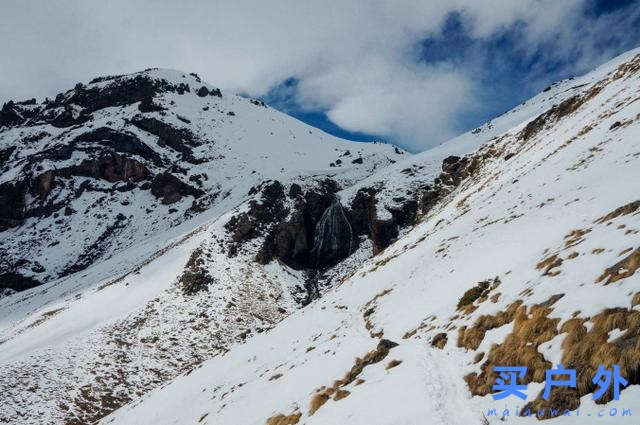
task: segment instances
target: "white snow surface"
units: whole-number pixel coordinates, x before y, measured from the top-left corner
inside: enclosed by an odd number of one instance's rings
[[[220,163],[220,177],[208,179],[237,197],[211,209],[209,213],[128,247],[84,271],[41,287],[0,299],[0,419],[10,423],[59,423],[92,393],[107,408],[110,396],[131,402],[99,421],[104,424],[215,424],[262,425],[276,415],[299,415],[301,425],[366,424],[386,425],[502,423],[500,416],[486,416],[489,409],[512,409],[507,422],[535,421],[513,414],[521,400],[493,401],[492,396],[472,396],[463,376],[481,370],[475,356],[502,342],[513,329],[513,323],[488,331],[477,351],[457,346],[458,328],[473,325],[478,317],[503,311],[517,299],[531,307],[561,293],[548,317],[558,319],[558,327],[573,317],[588,319],[607,308],[628,308],[640,282],[640,272],[607,285],[597,282],[599,275],[639,247],[640,211],[596,221],[617,208],[637,200],[640,177],[640,66],[621,72],[623,64],[640,64],[639,48],[622,55],[585,76],[560,83],[493,121],[434,149],[391,164],[396,155],[390,145],[354,145],[309,128],[284,115],[236,97],[211,107],[237,112],[234,119],[217,117],[221,130],[208,130],[209,118],[197,121],[226,156],[236,159],[227,169]],[[484,158],[481,167],[384,252],[372,258],[363,252],[358,260],[345,260],[334,287],[305,308],[297,309],[290,290],[301,282],[297,272],[275,262],[261,266],[242,256],[231,259],[217,250],[217,242],[224,237],[224,225],[236,207],[243,208],[248,189],[258,181],[275,178],[296,182],[319,175],[332,175],[343,183],[341,198],[345,203],[362,187],[381,186],[385,197],[378,205],[380,217],[399,194],[433,182],[445,157],[470,153]],[[553,424],[638,423],[620,412],[640,405],[640,390],[636,384],[622,391],[620,400],[597,406],[589,394],[582,397],[579,413],[551,419]],[[356,380],[340,388],[350,393],[342,399],[329,399],[314,412],[309,408],[319,388],[331,386],[353,368],[355,359],[375,349],[381,337],[399,344],[382,361],[365,366]],[[207,265],[220,284],[190,299],[179,295],[175,282],[196,247],[208,253]],[[585,96],[596,86],[602,88],[572,113],[546,125],[528,141],[520,133],[530,120],[574,95]],[[496,276],[501,283],[467,315],[456,309],[465,291]],[[565,334],[561,333],[537,348],[554,365],[561,359]],[[327,166],[347,150],[376,159],[342,169]],[[177,97],[174,102],[190,117],[200,114],[200,106]],[[545,274],[536,265],[553,254],[564,261]],[[567,246],[567,238],[575,229],[588,229],[573,246]],[[430,345],[434,335],[447,334],[443,350]],[[545,385],[531,382],[527,393],[531,401]],[[269,143],[268,156],[257,143]],[[308,135],[310,148],[298,147]]]

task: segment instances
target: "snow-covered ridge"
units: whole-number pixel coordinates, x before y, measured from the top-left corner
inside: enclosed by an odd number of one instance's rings
[[[366,262],[339,286],[268,331],[218,357],[104,419],[102,423],[317,424],[413,424],[428,421],[435,424],[518,423],[536,419],[518,416],[527,409],[550,416],[549,406],[568,414],[550,420],[560,424],[587,424],[602,411],[610,423],[635,423],[633,416],[621,416],[624,409],[636,409],[640,395],[636,373],[639,367],[638,244],[640,205],[634,182],[640,179],[640,55],[635,50],[583,77],[578,87],[553,87],[539,96],[558,96],[544,108],[532,110],[466,158],[478,167],[430,211],[424,219],[380,255]],[[527,365],[527,404],[519,400],[495,402],[490,395],[493,365]],[[598,364],[618,364],[632,385],[623,390],[618,403],[605,398],[597,405],[592,398],[593,386],[586,385]],[[560,364],[577,370],[579,387],[570,391],[552,390],[550,403],[540,399],[545,370]]]
[[[256,265],[250,251],[229,258],[227,222],[261,196],[255,189],[276,182],[288,189],[295,184],[304,196],[328,179],[343,189],[408,154],[388,144],[350,142],[329,135],[277,111],[259,101],[236,96],[201,82],[198,76],[177,71],[153,69],[134,74],[96,79],[45,101],[7,102],[0,113],[0,296],[0,361],[2,365],[2,419],[15,423],[88,423],[254,334],[268,329],[300,305],[294,296],[303,291],[304,273],[274,264]],[[367,256],[365,242],[344,267],[346,271]],[[209,283],[194,295],[186,288],[195,280]],[[25,410],[44,412],[42,417],[25,414]]]
[[[15,247],[24,238],[42,252],[34,258],[64,258],[63,266],[74,253],[64,241],[99,239],[101,221],[134,215],[109,241],[111,248],[83,270],[0,300],[0,418],[11,423],[90,423],[112,412],[102,423],[314,424],[347,423],[386,424],[431,422],[445,424],[482,423],[488,407],[497,407],[485,390],[491,367],[506,354],[522,352],[543,361],[529,364],[535,372],[570,355],[566,342],[584,339],[592,346],[633,358],[637,296],[634,290],[638,224],[637,194],[631,184],[612,184],[611,171],[623,182],[637,181],[640,121],[639,52],[632,52],[579,79],[561,83],[492,122],[434,150],[402,160],[404,154],[388,145],[356,144],[336,139],[259,104],[224,93],[197,95],[201,83],[188,74],[149,70],[170,84],[150,99],[96,109],[92,95],[79,96],[81,105],[63,103],[92,86],[107,88],[119,79],[100,80],[62,95],[58,115],[28,118],[25,110],[42,106],[13,105],[27,121],[0,129],[1,150],[13,146],[9,139],[25,141],[20,150],[11,150],[5,182],[33,181],[48,169],[25,168],[30,156],[72,145],[71,157],[53,155],[44,164],[68,174],[55,174],[52,189],[25,190],[25,205],[37,206],[42,193],[57,201],[89,179],[91,186],[69,202],[75,213],[30,218],[2,232]],[[321,221],[320,237],[354,242],[354,252],[324,251],[338,254],[336,262],[314,268],[315,225]],[[115,155],[136,161],[147,169],[122,167],[119,171],[78,167],[80,162]],[[48,247],[59,224],[84,235],[65,233],[59,244]],[[633,406],[638,396],[637,385],[622,392],[622,401]],[[533,375],[528,401],[535,400],[543,384]],[[587,393],[578,395],[584,412],[597,409]],[[75,203],[105,196],[104,206]],[[583,423],[569,416],[557,422]],[[300,310],[300,300],[312,302]],[[192,190],[166,176],[167,172]],[[52,230],[31,235],[41,227]]]

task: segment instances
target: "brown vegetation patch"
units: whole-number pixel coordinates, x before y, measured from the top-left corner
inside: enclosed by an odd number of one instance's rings
[[[366,303],[364,307],[363,318],[365,322],[365,328],[369,331],[372,338],[380,338],[384,335],[382,329],[378,332],[373,332],[372,330],[375,326],[370,317],[374,314],[377,307],[377,300],[382,297],[388,295],[392,290],[390,287],[377,294],[370,300]]]
[[[594,222],[601,224],[614,219],[618,217],[635,213],[640,207],[640,200],[637,200],[630,203],[615,209],[609,213],[604,216],[599,218]]]
[[[484,338],[486,331],[500,327],[513,321],[516,314],[522,303],[522,300],[518,300],[509,305],[505,311],[501,311],[493,315],[483,315],[478,318],[473,326],[469,328],[465,326],[459,328],[458,340],[457,343],[458,347],[462,347],[473,350],[476,350],[479,346]]]
[[[563,409],[573,409],[578,407],[580,397],[593,392],[597,387],[592,381],[600,364],[610,369],[613,364],[619,365],[621,375],[627,379],[630,385],[640,383],[640,312],[623,308],[605,309],[589,320],[593,325],[589,331],[584,325],[587,319],[575,318],[568,320],[562,325],[560,332],[568,334],[564,340],[562,346],[563,351],[562,362],[565,368],[576,370],[576,389],[552,388],[550,399],[546,402],[540,396],[530,405],[538,409],[556,407],[561,403]],[[611,387],[596,403],[601,404],[607,403],[613,399],[613,392]],[[619,329],[626,332],[622,336],[608,343],[609,333],[615,329]]]
[[[385,369],[388,370],[397,366],[401,364],[402,362],[401,360],[393,359],[395,360],[391,360],[386,366]]]
[[[488,281],[482,281],[475,286],[466,291],[460,299],[457,305],[457,309],[462,309],[461,308],[471,304],[478,299],[485,295],[490,291],[489,287],[491,283]]]
[[[566,116],[574,112],[581,106],[590,99],[596,96],[602,89],[604,85],[595,85],[582,95],[577,95],[565,100],[559,104],[554,106],[531,121],[525,127],[520,133],[518,137],[525,141],[529,140],[542,130],[549,124],[553,123]]]
[[[33,328],[38,326],[49,319],[55,316],[66,309],[68,307],[63,307],[45,312],[37,319],[32,323],[27,326],[27,328]]]
[[[333,397],[333,398],[334,401],[338,401],[344,398],[345,398],[351,394],[351,392],[346,390],[338,389],[335,393]]]
[[[626,76],[627,78],[640,70],[640,53],[631,60],[619,66],[618,68],[612,77],[613,80],[616,80]]]
[[[596,279],[596,283],[604,282],[605,285],[609,284],[628,277],[632,276],[640,266],[640,248],[637,249],[617,263],[607,269]]]
[[[282,414],[277,414],[267,419],[266,425],[297,425],[301,416],[300,412],[286,416]]]
[[[364,380],[357,378],[367,366],[380,362],[386,358],[390,350],[399,344],[382,338],[374,350],[370,351],[362,358],[356,358],[353,366],[345,375],[342,379],[337,380],[329,387],[320,387],[313,396],[310,402],[309,411],[309,415],[312,415],[321,407],[333,396],[333,399],[337,401],[348,396],[350,392],[340,388],[346,386],[355,381],[355,386],[364,382]]]
[[[328,390],[322,390],[314,395],[311,400],[309,410],[309,415],[312,415],[329,400],[330,396]]]
[[[553,310],[549,307],[531,306],[528,312],[526,306],[520,306],[515,314],[513,332],[506,337],[504,342],[500,344],[494,344],[488,354],[486,360],[482,365],[480,374],[472,373],[464,377],[473,395],[485,395],[491,393],[496,378],[492,367],[502,365],[519,365],[527,367],[527,371],[521,383],[542,382],[545,378],[545,371],[552,366],[537,349],[541,343],[548,341],[558,334],[557,329],[560,318],[552,319],[547,316]]]
[[[584,241],[584,237],[587,233],[592,232],[590,228],[586,229],[575,229],[565,236],[565,248],[569,248],[579,244]]]
[[[443,349],[447,342],[448,338],[446,333],[437,333],[439,334],[435,335],[431,342],[431,345],[439,349]]]
[[[553,255],[548,257],[540,262],[536,264],[536,269],[543,270],[543,276],[555,276],[561,272],[558,270],[551,271],[555,268],[561,266],[563,262],[562,258],[558,257],[556,253]]]

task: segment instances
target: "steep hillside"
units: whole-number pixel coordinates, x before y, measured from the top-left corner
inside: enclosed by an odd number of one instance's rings
[[[38,104],[35,100],[5,103],[0,113],[0,288],[6,292],[18,291],[73,274],[141,242],[148,242],[160,235],[147,255],[162,246],[169,237],[181,234],[169,230],[184,222],[201,223],[237,205],[244,200],[252,187],[268,180],[314,182],[331,177],[338,187],[348,185],[397,160],[404,153],[390,145],[350,143],[322,133],[268,107],[261,102],[224,93],[202,82],[198,76],[174,71],[153,69],[135,74],[98,78]]]
[[[480,148],[464,155],[450,144],[388,168],[340,194],[349,225],[354,217],[354,201],[361,189],[374,188],[381,197],[374,203],[380,221],[384,210],[393,210],[393,192],[439,189],[422,210],[417,209],[415,220],[374,257],[357,266],[320,298],[289,316],[271,329],[253,337],[103,419],[102,424],[150,423],[253,424],[473,424],[534,421],[519,415],[529,411],[560,424],[584,424],[603,414],[596,422],[634,423],[632,416],[622,416],[625,409],[634,410],[640,400],[640,295],[638,288],[640,205],[637,183],[640,177],[640,51],[635,49],[581,78],[560,84],[488,126],[461,138],[469,143],[460,150]],[[493,366],[526,366],[527,401],[512,397],[499,401],[492,400]],[[599,365],[618,364],[629,385],[615,402],[610,391],[594,403],[592,379]],[[541,399],[546,370],[561,364],[577,371],[577,388],[553,387],[548,401]],[[241,242],[240,249],[260,251],[262,238]],[[336,219],[334,228],[341,228],[344,220]],[[375,245],[375,231],[366,239]],[[268,262],[264,270],[271,270],[275,262]],[[435,158],[441,152],[442,169]]]
[[[324,279],[327,285],[374,253],[363,239],[347,234],[355,242],[332,259],[331,264],[319,264],[311,259],[332,250],[315,238],[315,225],[334,202],[335,193],[408,155],[394,146],[376,143],[354,143],[332,137],[272,109],[261,102],[224,93],[200,81],[197,75],[155,69],[129,75],[98,78],[42,103],[33,101],[5,103],[0,114],[0,236],[0,316],[0,423],[88,423],[252,335],[268,329],[293,310],[317,296],[316,273],[357,252],[348,263]],[[293,268],[256,256],[267,234],[271,243],[275,226],[289,219],[299,209],[302,213]],[[278,237],[278,252],[284,252],[282,237]]]

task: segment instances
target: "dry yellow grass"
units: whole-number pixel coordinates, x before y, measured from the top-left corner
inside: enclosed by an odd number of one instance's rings
[[[309,411],[309,415],[312,415],[328,401],[333,395],[333,399],[337,401],[348,396],[351,392],[339,388],[346,386],[355,381],[355,385],[363,384],[364,380],[357,378],[365,367],[379,362],[386,358],[392,348],[398,345],[397,343],[384,339],[380,341],[375,349],[369,352],[362,358],[356,358],[353,366],[345,375],[342,379],[335,380],[330,388],[323,386],[317,389],[310,402]]]
[[[565,248],[569,248],[579,244],[584,241],[584,237],[587,233],[592,232],[590,228],[586,229],[575,229],[565,236]]]
[[[561,266],[563,262],[562,258],[558,257],[556,253],[555,255],[550,256],[536,264],[536,269],[543,270],[543,275],[552,276],[556,275],[558,271],[551,271],[555,268]]]
[[[435,335],[431,342],[431,345],[437,348],[442,349],[443,349],[447,342],[447,334],[445,333],[437,333],[439,334]]]
[[[640,207],[640,200],[637,200],[630,203],[620,207],[614,210],[602,217],[596,220],[595,223],[601,224],[614,219],[618,217],[635,213]]]
[[[290,415],[286,416],[282,414],[277,414],[267,419],[266,425],[294,425],[298,424],[302,413],[295,413]]]
[[[310,404],[309,411],[309,415],[312,415],[329,400],[330,396],[329,392],[326,390],[316,393],[312,398]]]
[[[596,283],[604,282],[605,285],[609,284],[628,277],[632,276],[640,266],[640,248],[637,249],[617,263],[607,269],[596,279]]]
[[[558,333],[557,328],[560,319],[552,319],[547,316],[553,310],[547,306],[530,306],[528,313],[526,306],[520,306],[515,313],[513,332],[506,337],[503,343],[493,345],[481,367],[481,374],[472,373],[464,377],[473,395],[485,395],[490,393],[495,380],[495,375],[492,367],[499,365],[519,365],[527,367],[527,372],[522,382],[526,383],[543,381],[545,377],[545,371],[552,366],[537,349],[540,344],[553,338]]]
[[[395,360],[391,360],[386,366],[385,369],[387,370],[395,367],[401,364],[402,362],[401,360],[393,359]]]
[[[522,300],[518,300],[509,305],[505,311],[498,312],[496,315],[481,315],[470,329],[465,326],[459,328],[457,343],[458,347],[462,347],[473,350],[477,349],[484,338],[486,331],[497,328],[513,321],[517,310],[522,305]]]
[[[351,393],[351,392],[346,390],[338,389],[335,393],[333,399],[334,401],[338,401],[349,396]]]
[[[632,384],[638,382],[638,372],[640,368],[640,312],[623,308],[615,308],[604,310],[587,321],[594,323],[590,330],[584,325],[587,319],[581,318],[573,318],[566,321],[561,327],[560,332],[567,333],[562,345],[563,352],[562,359],[562,364],[567,368],[576,370],[576,389],[556,388],[552,389],[549,400],[543,400],[540,395],[531,403],[527,406],[532,410],[555,408],[560,406],[564,409],[574,409],[579,406],[579,398],[594,391],[596,387],[591,380],[601,364],[608,368],[615,364],[619,365],[621,374]],[[616,328],[625,331],[622,336],[608,343],[609,332]],[[613,400],[612,388],[595,402],[601,404]]]

